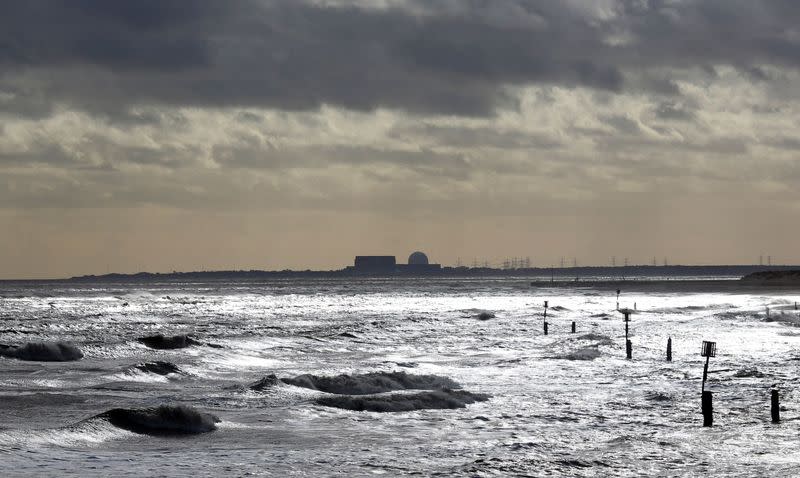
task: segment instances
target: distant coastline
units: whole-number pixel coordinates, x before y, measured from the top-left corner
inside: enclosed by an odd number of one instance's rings
[[[588,266],[584,267],[505,269],[474,267],[443,267],[439,270],[422,273],[411,271],[397,272],[392,274],[355,272],[351,269],[322,271],[308,270],[297,271],[293,270],[268,271],[264,270],[197,271],[187,272],[156,273],[144,272],[129,274],[114,273],[102,275],[88,275],[71,277],[63,280],[74,282],[114,281],[128,282],[186,280],[261,280],[287,278],[322,278],[435,277],[525,277],[543,280],[570,281],[622,280],[651,278],[676,279],[696,277],[717,278],[741,278],[754,274],[792,272],[800,271],[800,266],[793,265],[777,266],[742,265],[674,265],[662,266],[636,265],[634,266]]]
[[[751,273],[742,278],[742,281],[750,284],[773,285],[789,285],[800,286],[800,268],[793,268],[789,270],[776,270],[772,267],[770,270],[764,271],[759,271]]]

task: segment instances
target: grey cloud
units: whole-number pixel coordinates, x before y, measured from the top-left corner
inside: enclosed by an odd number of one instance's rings
[[[675,102],[660,102],[654,109],[654,113],[657,118],[665,120],[690,121],[695,118],[694,112]]]
[[[226,168],[283,171],[295,169],[315,169],[322,170],[336,166],[346,166],[356,168],[375,169],[385,166],[409,171],[428,177],[446,177],[459,180],[467,179],[474,168],[466,158],[459,154],[442,153],[426,149],[412,150],[385,149],[362,146],[311,146],[283,149],[278,148],[257,138],[240,138],[239,143],[232,145],[217,145],[213,147],[212,157],[221,167]]]
[[[655,94],[674,95],[680,93],[671,79],[647,70],[729,64],[753,72],[761,63],[793,68],[800,64],[798,41],[786,33],[800,16],[800,7],[793,1],[696,0],[677,3],[659,0],[649,2],[617,1],[616,16],[598,19],[566,2],[527,0],[450,2],[443,0],[409,2],[406,8],[369,9],[356,6],[328,7],[289,0],[220,2],[207,1],[145,0],[134,2],[35,0],[0,3],[0,89],[23,74],[36,78],[46,102],[61,102],[92,111],[108,112],[131,105],[250,106],[294,110],[315,109],[326,103],[360,111],[386,107],[425,113],[438,112],[462,115],[486,115],[512,100],[504,86],[536,83],[588,87],[617,93],[626,87],[626,70],[642,75],[641,86]],[[44,113],[41,96],[19,96],[33,112]],[[616,45],[605,40],[615,32],[625,32],[632,40]],[[24,111],[23,103],[6,106]]]
[[[764,143],[770,146],[778,149],[782,149],[792,151],[800,151],[800,139],[793,137],[773,137],[771,138],[767,138]]]
[[[660,140],[639,136],[624,137],[609,135],[604,137],[598,137],[594,139],[596,148],[606,153],[622,153],[635,154],[641,157],[645,157],[649,154],[657,152],[673,154],[686,153],[699,153],[721,155],[742,155],[748,153],[750,149],[747,142],[743,138],[731,137],[710,138],[698,141],[680,141],[672,139],[664,139]]]
[[[625,116],[615,115],[611,116],[608,116],[601,118],[603,122],[608,124],[615,128],[618,132],[630,135],[638,135],[641,131],[639,123]]]
[[[535,133],[519,130],[500,130],[487,127],[469,127],[443,126],[423,124],[398,126],[390,133],[391,137],[417,142],[421,137],[441,146],[465,148],[487,147],[505,149],[555,149],[562,146],[562,142],[552,135],[541,133]]]

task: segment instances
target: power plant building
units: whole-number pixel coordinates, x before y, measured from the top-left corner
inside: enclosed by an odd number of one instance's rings
[[[396,271],[396,260],[395,256],[355,256],[354,269],[359,272],[379,272],[392,273]]]
[[[441,264],[430,264],[427,255],[418,251],[413,253],[409,256],[407,264],[397,264],[395,256],[356,256],[352,267],[346,268],[346,271],[358,274],[370,275],[379,274],[393,275],[400,274],[417,275],[435,273],[441,271]]]

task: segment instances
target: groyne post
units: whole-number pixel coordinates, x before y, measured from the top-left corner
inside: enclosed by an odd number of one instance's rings
[[[622,290],[618,289],[616,291],[616,310],[620,311],[619,310],[619,296],[621,291]]]
[[[703,341],[701,347],[701,356],[706,358],[703,372],[701,394],[701,406],[703,417],[704,427],[711,427],[713,424],[713,394],[709,391],[705,391],[705,384],[707,379],[708,367],[710,358],[716,356],[716,343],[709,341]]]
[[[625,328],[625,334],[626,340],[628,339],[629,331],[630,312],[626,311],[627,312],[623,312],[624,316]]]
[[[624,316],[625,328],[626,354],[626,359],[632,359],[632,343],[629,339],[629,330],[630,312],[627,308],[623,312]]]
[[[771,389],[771,417],[773,423],[780,423],[780,414],[779,395],[779,391],[776,389]]]
[[[672,341],[671,337],[669,337],[667,342],[666,357],[667,361],[672,361]]]
[[[708,391],[702,391],[702,401],[703,427],[711,427],[713,424],[713,397],[712,392]]]
[[[544,316],[543,314],[544,320],[543,325],[544,335],[548,335],[548,328],[547,315],[548,301],[545,301],[544,304]]]
[[[571,327],[571,331],[572,333],[576,333],[576,323],[577,322],[573,321]]]

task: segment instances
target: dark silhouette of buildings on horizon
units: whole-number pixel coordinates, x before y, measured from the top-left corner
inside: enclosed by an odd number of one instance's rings
[[[378,274],[393,275],[397,274],[418,275],[435,274],[441,272],[442,268],[441,264],[430,264],[427,255],[419,250],[411,254],[408,259],[407,264],[398,264],[395,256],[355,256],[354,265],[345,269],[344,273],[351,273],[357,275],[373,275]]]

